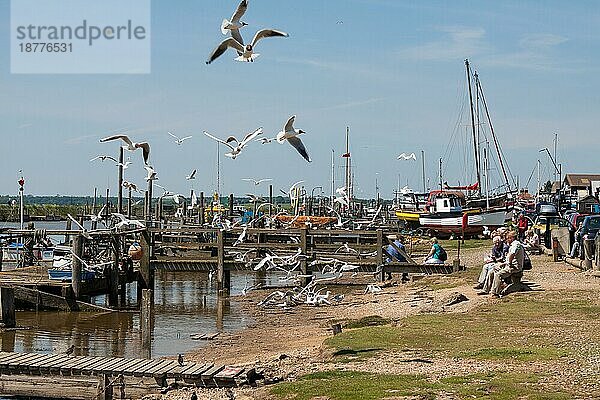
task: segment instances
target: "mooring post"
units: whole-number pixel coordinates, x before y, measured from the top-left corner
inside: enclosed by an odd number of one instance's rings
[[[131,187],[129,188],[128,189],[128,195],[127,212],[128,218],[131,219],[132,213],[132,191]]]
[[[142,291],[145,289],[153,289],[154,285],[154,277],[153,272],[150,267],[151,249],[151,243],[150,232],[147,230],[143,230],[140,235],[140,245],[142,249],[142,256],[140,260],[137,287],[137,296],[138,304],[141,305],[142,297]]]
[[[377,256],[376,258],[377,266],[382,266],[381,273],[381,282],[385,281],[385,269],[383,257],[383,230],[381,229],[377,229]]]
[[[108,188],[106,189],[105,210],[105,220],[108,221],[111,212],[110,209],[110,200],[109,202],[110,189]]]
[[[3,252],[1,250],[0,252],[0,271],[2,271],[3,256]]]
[[[300,229],[300,242],[301,250],[303,257],[300,262],[300,270],[302,275],[308,275],[307,270],[307,266],[308,264],[306,259],[308,250],[308,228],[304,227]],[[305,286],[312,280],[306,277],[302,279],[303,283],[303,286]]]
[[[118,298],[119,276],[119,265],[121,249],[120,248],[120,236],[116,235],[112,235],[111,237],[112,257],[113,263],[108,266],[110,266],[109,281],[109,286],[108,301],[109,307],[114,308],[118,308]]]
[[[97,197],[97,188],[94,188],[94,196],[92,206],[92,210],[91,214],[94,215],[96,215]],[[92,219],[91,228],[93,230],[97,229],[97,221],[93,220]]]
[[[70,231],[72,228],[72,222],[70,218],[67,218],[66,223],[66,231]],[[66,232],[64,239],[64,243],[68,245],[70,240],[70,235],[67,233]]]
[[[149,179],[148,181],[147,190],[147,195],[148,197],[146,207],[147,205],[147,212],[146,214],[148,219],[152,219],[152,201],[153,193],[152,195],[153,185],[153,179]]]
[[[225,232],[221,230],[218,230],[217,235],[217,284],[218,294],[220,295],[224,294],[230,290],[230,271],[225,269],[225,264],[224,257],[225,253],[224,248],[224,238]]]
[[[98,392],[96,397],[97,399],[110,400],[113,398],[113,388],[110,381],[110,374],[101,374],[99,377]]]
[[[142,345],[143,353],[146,358],[151,358],[151,349],[152,323],[153,301],[153,290],[149,289],[141,289],[140,328],[142,339]]]
[[[14,296],[14,289],[11,287],[0,287],[0,310],[3,327],[8,328],[14,328],[16,325],[15,311]]]
[[[72,259],[71,265],[72,269],[72,273],[71,282],[72,287],[73,295],[75,299],[79,299],[81,294],[80,292],[82,269],[82,264],[79,259],[83,257],[84,243],[84,237],[78,234],[73,237],[72,247],[72,251],[75,255]]]
[[[271,183],[269,186],[269,216],[272,217],[273,213],[272,207],[273,201],[273,186]]]
[[[234,208],[234,195],[232,192],[229,196],[229,216],[231,217],[233,216]]]
[[[118,193],[117,204],[118,212],[122,214],[123,212],[123,175],[124,167],[123,169],[124,161],[124,151],[123,147],[120,147],[119,157],[118,172]]]

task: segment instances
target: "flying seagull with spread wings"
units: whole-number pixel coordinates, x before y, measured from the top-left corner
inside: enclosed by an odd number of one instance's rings
[[[281,31],[270,29],[263,29],[256,33],[251,43],[245,45],[232,37],[225,39],[214,49],[206,63],[206,64],[210,64],[224,53],[228,48],[232,48],[240,54],[235,60],[240,61],[253,62],[260,54],[253,52],[258,40],[269,37],[289,37],[287,33]]]
[[[239,30],[240,29],[248,24],[240,20],[246,11],[247,10],[248,2],[247,0],[242,0],[235,11],[230,20],[224,19],[221,25],[221,31],[225,36],[229,32],[233,38],[241,44],[245,43],[244,42]]]
[[[416,161],[416,155],[414,152],[409,154],[403,153],[401,153],[397,158],[397,159],[402,160],[411,160],[411,159]]]
[[[238,141],[234,136],[230,136],[225,140],[216,137],[205,131],[204,130],[204,134],[209,137],[216,141],[225,145],[232,150],[224,155],[226,156],[235,159],[241,152],[246,145],[251,141],[255,139],[258,135],[262,134],[263,130],[262,127],[257,129],[253,132],[247,134],[242,141]],[[235,147],[231,144],[235,144]]]
[[[270,178],[260,179],[258,180],[250,178],[242,178],[243,181],[253,182],[255,186],[256,186],[263,182],[272,181],[272,179]]]
[[[311,162],[311,160],[303,143],[298,136],[306,132],[300,129],[295,129],[293,126],[296,116],[297,115],[292,115],[288,120],[283,130],[278,133],[276,137],[278,143],[282,144],[286,141],[296,149],[299,153],[306,161]]]
[[[150,152],[150,145],[146,142],[138,142],[140,143],[132,142],[131,139],[126,135],[122,134],[118,134],[101,139],[100,142],[105,142],[117,140],[122,140],[127,145],[122,148],[131,152],[132,152],[140,148],[142,149],[144,162],[147,166]]]
[[[183,137],[181,138],[177,136],[170,132],[167,132],[171,137],[175,139],[175,143],[178,145],[181,145],[184,141],[189,139],[193,137],[191,135],[189,136]]]

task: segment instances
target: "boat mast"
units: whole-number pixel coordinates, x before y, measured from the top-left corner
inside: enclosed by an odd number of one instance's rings
[[[331,207],[334,208],[335,192],[335,166],[334,149],[332,149],[331,162]]]
[[[478,143],[476,131],[475,126],[475,121],[473,100],[471,83],[470,68],[468,59],[465,59],[466,72],[467,76],[470,103],[471,119],[471,124],[472,130],[474,151],[476,168],[477,182],[477,190],[480,197],[481,195],[481,176],[479,154]]]
[[[345,165],[345,192],[348,197],[348,211],[350,211],[351,200],[350,185],[350,164],[349,141],[349,128],[347,125],[346,132],[346,150],[345,155],[344,155],[346,160]]]
[[[422,166],[422,171],[423,189],[423,193],[426,193],[426,188],[425,169],[425,161],[424,150],[421,150]]]
[[[442,158],[440,158],[439,161],[439,176],[440,182],[439,180],[440,190],[443,190],[443,186],[442,169]]]
[[[490,127],[490,131],[494,142],[495,148],[498,158],[504,179],[505,183],[507,187],[508,191],[511,191],[511,187],[505,167],[503,158],[497,138],[492,124],[484,94],[480,81],[478,79],[477,84],[477,89],[479,93],[480,91],[482,101],[484,106],[484,109],[486,113],[486,117]],[[517,187],[518,190],[518,184]]]

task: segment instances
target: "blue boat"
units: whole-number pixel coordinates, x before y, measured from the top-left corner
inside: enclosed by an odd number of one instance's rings
[[[48,271],[49,279],[54,280],[67,281],[71,281],[72,277],[72,270],[64,268],[49,268]],[[81,280],[86,281],[93,280],[95,277],[95,272],[91,271],[87,271],[83,270],[81,273]]]

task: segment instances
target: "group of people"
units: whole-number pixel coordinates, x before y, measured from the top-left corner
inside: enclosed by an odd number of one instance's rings
[[[477,283],[474,288],[482,290],[478,294],[485,295],[490,294],[495,297],[500,297],[502,287],[504,280],[514,274],[522,271],[526,257],[524,245],[518,240],[516,231],[510,231],[502,230],[496,232],[492,238],[493,242],[492,252],[486,258]]]
[[[403,242],[403,237],[390,236],[388,238],[393,240],[393,244],[389,244],[386,248],[386,252],[389,256],[386,260],[387,263],[394,261],[401,262],[407,262],[405,255],[404,257],[405,248]],[[438,242],[437,238],[432,238],[431,240],[432,246],[429,252],[424,259],[424,264],[444,264],[447,258],[447,253]],[[408,281],[408,273],[402,273],[402,281]],[[391,279],[391,273],[388,272],[388,279]]]

